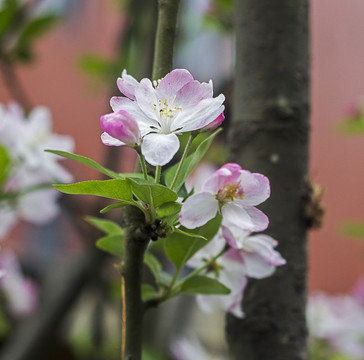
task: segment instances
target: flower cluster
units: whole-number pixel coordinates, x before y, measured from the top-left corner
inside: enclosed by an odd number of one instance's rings
[[[0,104],[0,143],[1,159],[4,166],[1,170],[0,181],[0,239],[4,237],[19,218],[38,224],[45,223],[54,217],[58,212],[56,201],[58,195],[55,190],[50,188],[50,182],[54,181],[67,182],[73,178],[58,162],[59,158],[52,154],[44,152],[44,149],[55,148],[71,152],[74,146],[72,137],[57,135],[51,132],[52,123],[49,111],[43,107],[38,107],[32,110],[27,118],[19,105],[12,103],[6,108]]]
[[[310,296],[307,306],[307,321],[310,334],[313,339],[317,339],[326,340],[329,346],[335,351],[351,359],[359,360],[364,358],[364,345],[363,341],[364,337],[364,278],[361,278],[351,294],[331,296],[324,293],[318,293]]]
[[[212,130],[221,124],[224,119],[224,95],[221,94],[214,99],[212,82],[206,83],[201,83],[194,79],[188,71],[183,69],[176,69],[167,74],[164,78],[153,84],[150,80],[145,78],[138,82],[124,70],[121,77],[116,81],[119,89],[126,97],[113,97],[110,103],[114,112],[101,117],[100,124],[103,131],[102,140],[105,145],[114,146],[120,146],[124,145],[135,148],[140,147],[143,155],[148,163],[155,166],[161,166],[169,163],[180,147],[180,143],[177,135],[187,132],[199,130]]]
[[[266,215],[255,207],[270,197],[270,188],[269,181],[264,175],[243,170],[238,164],[228,163],[208,176],[203,183],[196,184],[195,193],[184,200],[178,217],[179,223],[185,230],[200,228],[216,217],[218,213],[222,215],[222,225],[216,236],[190,259],[187,265],[196,269],[197,272],[216,279],[231,290],[230,295],[198,296],[198,303],[207,311],[218,305],[239,317],[244,316],[241,307],[242,294],[247,282],[247,277],[264,278],[271,275],[277,266],[285,264],[285,260],[275,249],[277,241],[267,235],[251,235],[251,233],[263,231],[268,227],[269,221]],[[147,79],[143,79],[139,82],[124,71],[117,81],[118,88],[126,97],[112,97],[111,102],[113,113],[101,116],[100,123],[104,132],[101,137],[104,144],[114,146],[127,146],[135,149],[149,164],[159,167],[170,162],[180,147],[178,135],[186,132],[190,132],[190,139],[197,133],[214,130],[224,121],[224,98],[222,94],[214,98],[212,83],[201,83],[195,80],[187,70],[178,69],[170,72],[162,79],[153,83]],[[172,181],[166,184],[173,190],[188,151],[188,142]],[[160,168],[156,168],[156,182],[159,182],[159,174]],[[176,223],[170,232],[181,230]],[[146,169],[144,165],[144,177],[147,181]],[[190,187],[190,181],[186,180],[186,188]],[[154,208],[145,204],[145,208],[150,209]],[[165,223],[176,220],[173,217]],[[148,217],[155,218],[152,213]]]
[[[268,225],[268,219],[264,213],[254,207],[267,199],[271,193],[268,179],[262,175],[244,170],[237,164],[228,163],[207,177],[199,192],[188,198],[183,205],[180,214],[180,223],[187,228],[195,228],[203,225],[216,216],[216,212],[220,211],[223,218],[221,229],[211,241],[190,259],[188,265],[194,268],[199,268],[208,263],[206,275],[218,279],[232,291],[229,295],[222,295],[210,296],[200,295],[196,298],[200,306],[204,311],[209,312],[216,306],[223,308],[238,317],[244,316],[241,306],[243,291],[247,283],[247,277],[260,279],[272,275],[276,267],[287,263],[275,249],[278,243],[270,236],[261,234],[251,235],[251,231],[261,231],[266,229]],[[219,253],[223,253],[223,255],[215,259]]]

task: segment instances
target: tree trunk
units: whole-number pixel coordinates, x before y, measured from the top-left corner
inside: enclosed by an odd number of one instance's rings
[[[308,359],[306,338],[305,309],[307,264],[307,241],[306,236],[308,225],[304,212],[308,189],[307,182],[309,134],[309,49],[308,0],[236,0],[236,68],[232,125],[229,133],[230,161],[239,163],[246,169],[266,175],[271,181],[271,198],[260,208],[269,216],[270,224],[267,233],[279,241],[278,249],[287,261],[286,265],[278,268],[272,277],[261,280],[249,280],[249,284],[244,293],[243,308],[246,316],[242,321],[228,314],[227,321],[227,335],[232,359],[257,360],[299,360]]]

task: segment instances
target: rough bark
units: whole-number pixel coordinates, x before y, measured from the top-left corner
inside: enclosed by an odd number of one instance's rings
[[[307,263],[306,237],[307,225],[304,215],[307,187],[309,131],[309,51],[308,0],[236,0],[236,70],[234,92],[233,119],[229,135],[230,160],[241,164],[245,169],[265,174],[271,180],[271,198],[260,208],[271,218],[267,233],[279,241],[278,249],[287,260],[287,264],[278,268],[272,277],[262,280],[249,280],[249,284],[244,293],[243,308],[246,314],[245,319],[239,320],[230,315],[227,318],[227,335],[232,359],[257,360],[302,360],[308,358],[306,339],[305,310]]]

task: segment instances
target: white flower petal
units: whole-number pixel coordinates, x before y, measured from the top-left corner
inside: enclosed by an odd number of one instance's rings
[[[180,145],[178,138],[175,134],[161,134],[151,133],[146,135],[143,139],[142,143],[141,148],[142,153],[149,164],[156,166],[162,166],[170,162],[178,150]]]
[[[235,203],[230,202],[223,205],[222,210],[222,215],[226,224],[231,224],[245,230],[250,230],[252,231],[255,227],[255,225],[247,211],[243,208]]]
[[[185,201],[182,207],[180,215],[180,223],[187,228],[191,229],[202,226],[215,217],[218,209],[218,202],[212,194],[205,192],[201,192],[190,197]]]
[[[247,274],[247,276],[259,279],[260,279],[271,276],[275,270],[276,267],[267,263],[264,260],[259,254],[255,253],[251,253],[243,252],[243,257],[245,262]]]
[[[101,135],[101,139],[103,143],[104,144],[108,146],[123,146],[126,144],[119,140],[109,135],[109,134],[105,132]]]

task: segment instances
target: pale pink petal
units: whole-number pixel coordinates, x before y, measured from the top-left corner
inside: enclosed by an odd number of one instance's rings
[[[282,257],[280,253],[273,249],[273,245],[271,244],[276,244],[276,241],[268,235],[260,234],[249,236],[244,240],[243,249],[251,253],[253,252],[259,255],[266,263],[270,265],[277,266],[282,265],[286,263],[285,259]]]
[[[204,246],[204,247],[194,254],[192,258],[188,260],[187,265],[193,268],[197,268],[202,266],[206,263],[206,259],[211,259],[220,253],[226,245],[226,241],[218,231],[218,234]]]
[[[153,121],[158,123],[160,120],[158,104],[159,99],[155,90],[150,80],[145,78],[141,80],[140,85],[135,91],[136,102],[147,118]]]
[[[247,230],[245,230],[233,225],[224,219],[223,218],[222,225],[222,232],[223,236],[227,242],[232,248],[237,249],[241,249],[246,238],[251,232]]]
[[[146,135],[143,139],[141,149],[142,153],[149,164],[156,166],[162,166],[166,164],[171,161],[173,157],[177,152],[179,148],[180,144],[178,138],[175,134],[163,134],[151,133]]]
[[[250,253],[244,252],[243,255],[244,261],[246,266],[247,276],[254,278],[260,279],[271,276],[275,270],[276,267],[273,265],[271,265],[264,261],[262,257],[256,253]]]
[[[127,97],[133,100],[135,100],[135,90],[139,85],[138,81],[133,77],[127,74],[126,70],[124,69],[122,73],[122,77],[117,78],[117,85],[122,94],[123,94]]]
[[[249,230],[253,231],[256,227],[256,226],[250,214],[243,208],[232,202],[228,202],[222,206],[222,215],[226,224],[231,224],[245,230]]]
[[[114,138],[105,132],[101,135],[101,139],[104,145],[111,146],[123,146],[126,144],[119,140]]]
[[[192,131],[196,130],[201,129],[206,126],[212,122],[224,111],[224,107],[222,104],[226,98],[221,93],[218,97],[214,98],[204,99],[199,102],[196,106],[189,108],[185,111],[180,111],[175,117],[171,129],[173,131],[182,128],[183,132]]]
[[[203,186],[203,190],[206,191],[210,192],[214,194],[217,194],[219,190],[222,190],[229,181],[231,178],[232,173],[227,169],[221,168],[220,168],[208,177],[208,178]]]
[[[243,199],[239,200],[242,204],[250,206],[254,206],[258,205],[267,199],[270,195],[270,188],[269,179],[263,175],[258,173],[252,173],[246,170],[241,170],[238,182],[239,181],[243,190]]]
[[[176,95],[176,93],[188,83],[194,80],[191,74],[187,70],[183,69],[175,69],[169,73],[162,79],[158,85],[157,89],[162,99],[167,98],[167,99]]]
[[[175,104],[183,108],[183,109],[196,106],[202,99],[212,98],[213,94],[212,88],[212,84],[202,83],[196,80],[194,80],[189,82],[185,85],[176,93]]]
[[[244,207],[245,210],[249,215],[254,225],[254,227],[249,230],[256,232],[262,231],[266,230],[269,224],[269,220],[267,216],[261,211],[258,209],[254,207],[250,206],[251,207]]]
[[[206,192],[203,192],[193,195],[186,200],[183,204],[179,218],[182,225],[187,228],[192,229],[201,226],[205,224],[210,220],[214,218],[218,210],[218,202],[212,194]]]

